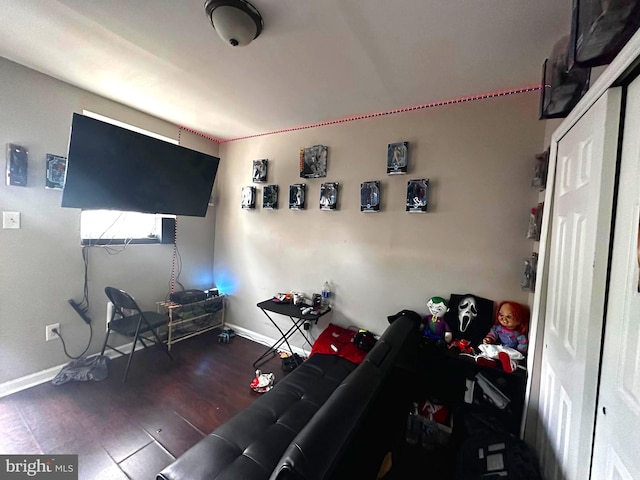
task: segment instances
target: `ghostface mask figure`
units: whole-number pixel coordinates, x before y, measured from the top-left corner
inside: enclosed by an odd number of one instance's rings
[[[471,296],[465,296],[460,302],[458,306],[458,317],[460,328],[460,332],[465,332],[474,319],[478,316],[478,309],[476,303],[476,299]]]

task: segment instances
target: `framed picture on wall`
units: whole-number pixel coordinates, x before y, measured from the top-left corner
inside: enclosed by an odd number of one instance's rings
[[[537,264],[538,254],[534,252],[531,257],[523,259],[522,269],[521,276],[521,289],[525,291],[534,291],[535,287],[536,276],[537,270]]]
[[[408,170],[408,142],[404,142],[392,143],[388,145],[387,154],[387,174],[391,175],[402,174],[406,174]]]
[[[65,173],[66,173],[67,158],[51,154],[46,154],[46,167],[45,188],[50,189],[58,189],[60,190],[64,188]]]
[[[336,182],[326,182],[321,185],[320,192],[320,209],[328,211],[336,210],[337,206],[338,196],[338,188],[339,184]]]
[[[272,210],[278,208],[278,185],[265,185],[263,192],[263,208]]]
[[[258,183],[263,183],[267,181],[267,173],[268,159],[260,159],[258,160],[253,160],[252,175],[253,182]]]
[[[289,192],[289,208],[293,210],[303,210],[305,207],[305,198],[306,184],[294,184],[290,185]]]
[[[408,181],[407,186],[406,207],[406,211],[410,213],[423,213],[427,211],[428,199],[428,193],[429,179],[416,179]]]
[[[550,149],[548,148],[545,152],[535,155],[533,176],[531,186],[537,188],[541,191],[545,189],[547,180],[548,168]]]
[[[245,186],[242,190],[242,209],[255,209],[256,203],[256,188],[253,186]]]
[[[315,145],[315,146],[300,149],[300,178],[317,178],[326,177],[327,173],[327,167],[328,147],[323,145]]]
[[[7,144],[6,185],[17,186],[27,186],[28,166],[28,150],[24,147],[14,144]]]
[[[380,181],[368,181],[361,183],[360,194],[360,210],[363,212],[378,212],[380,209]]]

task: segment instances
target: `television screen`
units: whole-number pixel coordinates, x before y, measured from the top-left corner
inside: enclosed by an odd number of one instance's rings
[[[62,207],[115,210],[205,217],[220,158],[176,145],[82,115],[74,113],[72,122],[67,159],[67,168],[62,198]]]

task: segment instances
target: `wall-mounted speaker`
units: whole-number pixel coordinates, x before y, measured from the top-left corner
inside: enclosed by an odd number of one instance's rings
[[[163,217],[162,220],[161,239],[161,244],[171,244],[175,243],[175,232],[176,222],[175,218],[169,217]]]

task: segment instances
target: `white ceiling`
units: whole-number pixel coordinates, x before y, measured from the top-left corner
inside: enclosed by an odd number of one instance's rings
[[[0,30],[0,55],[67,82],[161,118],[220,139],[230,139],[460,97],[540,84],[542,64],[555,43],[570,31],[571,0],[251,0],[263,17],[265,26],[261,35],[246,47],[230,47],[218,37],[204,11],[204,0],[0,0],[3,21]]]

